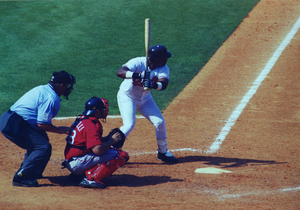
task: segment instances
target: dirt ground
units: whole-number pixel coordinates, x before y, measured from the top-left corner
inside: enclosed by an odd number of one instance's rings
[[[210,148],[234,111],[280,45],[298,20],[300,12],[300,0],[261,0],[234,32],[199,73],[167,108],[163,114],[167,123],[167,127],[169,148],[180,161],[176,164],[164,164],[156,159],[156,143],[154,129],[146,119],[138,119],[135,129],[130,135],[123,149],[131,154],[129,163],[116,171],[114,175],[104,180],[107,185],[107,189],[87,189],[76,186],[68,180],[69,171],[60,167],[63,160],[63,149],[65,145],[64,135],[49,134],[53,148],[52,156],[44,173],[44,178],[38,180],[41,186],[37,188],[29,188],[13,187],[11,183],[13,175],[22,161],[25,152],[0,135],[0,172],[1,176],[0,193],[0,209],[70,209],[74,210],[85,209],[215,209],[300,209],[300,166],[299,162],[300,136],[300,32],[298,31],[282,53],[270,72],[262,82],[253,97],[249,101],[217,150],[210,152]],[[227,170],[232,173],[212,174],[195,173],[196,169],[210,167]],[[107,132],[112,128],[121,126],[122,122],[119,118],[109,118],[103,129]],[[53,120],[54,125],[70,125],[73,120]]]

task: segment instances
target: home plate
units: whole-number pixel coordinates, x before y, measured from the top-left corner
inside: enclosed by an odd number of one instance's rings
[[[217,174],[228,173],[232,173],[232,171],[225,170],[212,167],[209,167],[205,168],[199,168],[195,170],[195,173],[200,173],[213,174]]]

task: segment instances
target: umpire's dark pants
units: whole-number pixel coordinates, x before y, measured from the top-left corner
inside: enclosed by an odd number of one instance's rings
[[[52,147],[49,142],[48,137],[45,131],[38,131],[34,129],[20,116],[14,112],[9,110],[3,114],[0,118],[0,130],[5,137],[20,147],[27,150],[26,154],[25,154],[23,163],[21,165],[21,169],[23,169],[25,173],[31,174],[42,175],[43,172],[49,160],[51,155]]]

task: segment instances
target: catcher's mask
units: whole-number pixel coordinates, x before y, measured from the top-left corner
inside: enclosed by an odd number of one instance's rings
[[[158,59],[169,58],[171,57],[171,53],[168,51],[167,50],[165,46],[161,45],[155,45],[151,47],[148,52],[149,55],[148,56],[149,60],[152,62],[156,61]]]
[[[65,99],[68,100],[68,97],[69,95],[74,89],[73,85],[76,83],[76,79],[73,75],[69,74],[70,79],[70,83],[68,83],[68,85],[64,93],[64,95],[63,93]]]
[[[66,72],[66,71],[63,70],[59,72],[53,72],[53,75],[50,81],[49,82],[54,85],[52,86],[57,86],[61,84],[68,84],[68,85],[63,95],[65,99],[69,100],[68,99],[69,94],[73,91],[74,87],[73,86],[76,82],[76,78],[71,74]]]
[[[109,111],[109,104],[107,100],[102,98],[96,97],[91,97],[85,104],[85,111],[83,111],[82,115],[88,116],[93,115],[96,111],[97,109],[101,111],[102,111],[102,116],[101,118],[105,121]]]

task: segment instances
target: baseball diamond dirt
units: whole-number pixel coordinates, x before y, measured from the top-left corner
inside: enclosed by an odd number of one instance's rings
[[[146,119],[138,118],[135,129],[128,138],[123,148],[130,156],[129,163],[116,171],[114,175],[105,179],[106,189],[87,189],[76,186],[68,180],[68,169],[61,169],[66,136],[49,134],[53,149],[52,156],[44,173],[44,178],[38,180],[41,186],[36,188],[12,187],[12,178],[22,161],[25,152],[1,136],[0,172],[1,176],[0,209],[39,209],[165,209],[285,209],[300,209],[300,87],[300,39],[299,24],[300,4],[299,0],[261,0],[197,75],[163,112],[167,125],[169,148],[180,161],[176,164],[164,164],[156,159],[157,147],[153,128]],[[121,118],[109,118],[104,126],[105,136],[112,128],[122,126]],[[197,169],[202,172],[204,168],[227,170],[219,173],[195,173]],[[52,122],[56,125],[70,125],[74,119],[62,120],[57,119]]]

